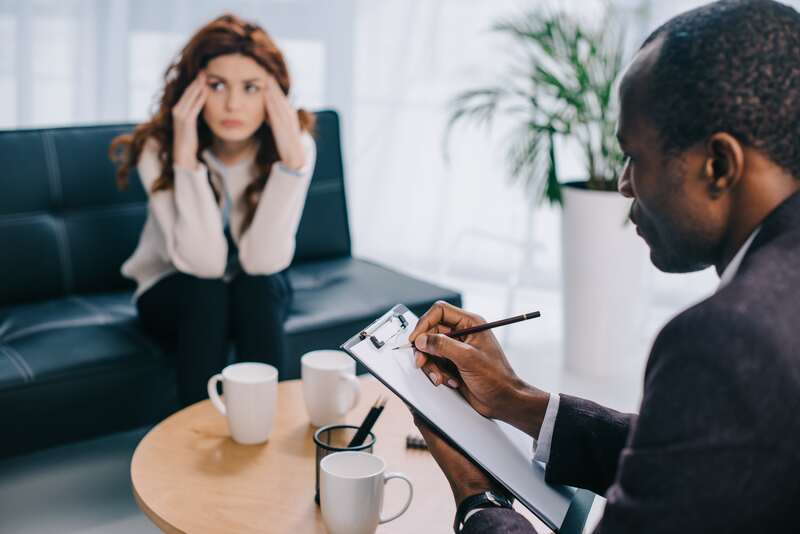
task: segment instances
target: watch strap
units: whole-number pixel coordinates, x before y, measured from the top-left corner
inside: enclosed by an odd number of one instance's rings
[[[490,491],[485,491],[465,498],[458,506],[454,523],[454,533],[459,534],[464,525],[466,516],[470,511],[478,509],[495,507],[498,508],[513,508],[513,500],[506,496],[496,492]]]

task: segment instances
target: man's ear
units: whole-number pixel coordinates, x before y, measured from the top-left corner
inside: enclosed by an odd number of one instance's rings
[[[740,181],[744,172],[744,149],[740,142],[734,137],[728,133],[721,132],[711,135],[706,144],[706,153],[705,176],[707,180],[709,193],[715,198],[733,189]]]

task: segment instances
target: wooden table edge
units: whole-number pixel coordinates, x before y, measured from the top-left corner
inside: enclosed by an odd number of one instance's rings
[[[175,527],[167,522],[150,509],[139,495],[134,484],[132,482],[131,487],[134,498],[140,510],[163,532],[170,534],[186,534],[185,532]]]

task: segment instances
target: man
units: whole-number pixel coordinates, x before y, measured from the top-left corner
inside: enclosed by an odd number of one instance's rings
[[[646,39],[620,84],[621,112],[617,136],[628,159],[619,184],[620,193],[633,200],[631,219],[650,248],[651,261],[664,272],[691,272],[713,265],[721,277],[720,288],[710,298],[673,318],[658,335],[648,360],[639,416],[623,414],[568,395],[550,395],[521,381],[513,372],[493,334],[485,332],[457,340],[441,335],[449,330],[481,323],[483,319],[440,302],[424,315],[410,337],[416,348],[417,363],[437,386],[457,388],[480,414],[510,423],[539,440],[535,459],[546,462],[546,481],[589,489],[608,498],[597,533],[781,532],[800,522],[795,506],[800,493],[800,195],[800,13],[770,0],[732,0],[712,3],[672,19]],[[465,532],[534,532],[518,513],[500,505],[503,489],[421,423],[417,422],[431,450],[451,484]],[[456,365],[459,373],[450,374],[429,355],[443,356]]]

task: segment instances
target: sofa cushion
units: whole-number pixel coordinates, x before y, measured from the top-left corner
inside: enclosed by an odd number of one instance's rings
[[[172,359],[139,329],[130,290],[70,297],[34,303],[19,304],[0,308],[0,406],[14,406],[13,410],[0,411],[0,427],[8,430],[6,438],[0,442],[0,456],[8,455],[157,421],[177,407]],[[355,332],[400,301],[421,314],[436,300],[443,299],[460,306],[458,294],[366,261],[349,258],[300,263],[289,270],[296,296],[286,326],[289,348],[287,360],[279,363],[281,380],[300,378],[299,356],[311,350],[337,348]]]
[[[79,373],[94,373],[106,366],[153,364],[163,357],[157,347],[138,327],[134,308],[129,304],[130,292],[78,296],[0,308],[0,349],[6,357],[17,362],[24,372],[22,383],[51,381]]]
[[[0,422],[8,439],[0,441],[0,456],[25,452],[43,447],[150,423],[167,415],[175,406],[174,375],[164,364],[165,358],[158,347],[139,330],[128,292],[65,298],[0,308],[0,406],[14,407],[0,412]]]

